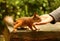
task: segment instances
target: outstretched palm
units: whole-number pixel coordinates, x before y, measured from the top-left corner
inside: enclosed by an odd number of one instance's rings
[[[43,15],[41,15],[40,18],[41,18],[41,22],[35,22],[34,25],[41,25],[49,23],[54,20],[53,19],[53,18],[47,14]]]

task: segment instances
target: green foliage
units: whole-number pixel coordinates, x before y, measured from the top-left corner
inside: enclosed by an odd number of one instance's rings
[[[0,0],[0,14],[4,16],[8,15],[12,15],[16,18],[15,19],[26,16],[31,16],[35,13],[33,12],[37,12],[39,15],[46,14],[47,14],[51,12],[55,9],[59,7],[60,5],[60,0]]]

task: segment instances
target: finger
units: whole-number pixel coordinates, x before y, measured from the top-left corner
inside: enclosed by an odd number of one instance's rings
[[[47,20],[39,22],[34,23],[34,25],[41,25],[49,23],[49,21],[45,21]]]

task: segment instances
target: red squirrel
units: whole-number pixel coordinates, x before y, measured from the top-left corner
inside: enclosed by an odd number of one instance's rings
[[[14,24],[14,31],[16,31],[18,27],[23,27],[27,26],[32,30],[33,30],[32,25],[35,29],[36,30],[38,29],[35,27],[36,26],[32,24],[35,22],[40,22],[41,21],[40,16],[35,13],[34,14],[32,17],[22,17],[16,20],[16,22]]]

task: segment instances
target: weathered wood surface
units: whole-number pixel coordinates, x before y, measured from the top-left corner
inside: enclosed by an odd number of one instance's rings
[[[5,36],[6,41],[60,41],[60,30],[59,29],[60,29],[60,24],[52,26],[51,24],[50,26],[48,25],[48,26],[42,26],[41,30],[38,31],[20,30],[15,33],[13,32],[10,33],[7,28],[5,28],[4,36]],[[51,27],[50,29],[49,27]],[[54,28],[53,30],[52,28]],[[54,28],[54,27],[56,27]],[[41,26],[40,26],[41,27]],[[44,28],[45,27],[45,28]],[[47,28],[48,27],[48,28]],[[56,28],[56,29],[55,28]]]
[[[54,40],[59,41],[60,41],[60,32],[52,31],[54,32],[44,31],[46,32],[42,31],[37,31],[39,32],[34,31],[32,32],[21,32],[11,33],[10,40],[11,41],[18,41],[16,40],[21,41],[56,41]]]

